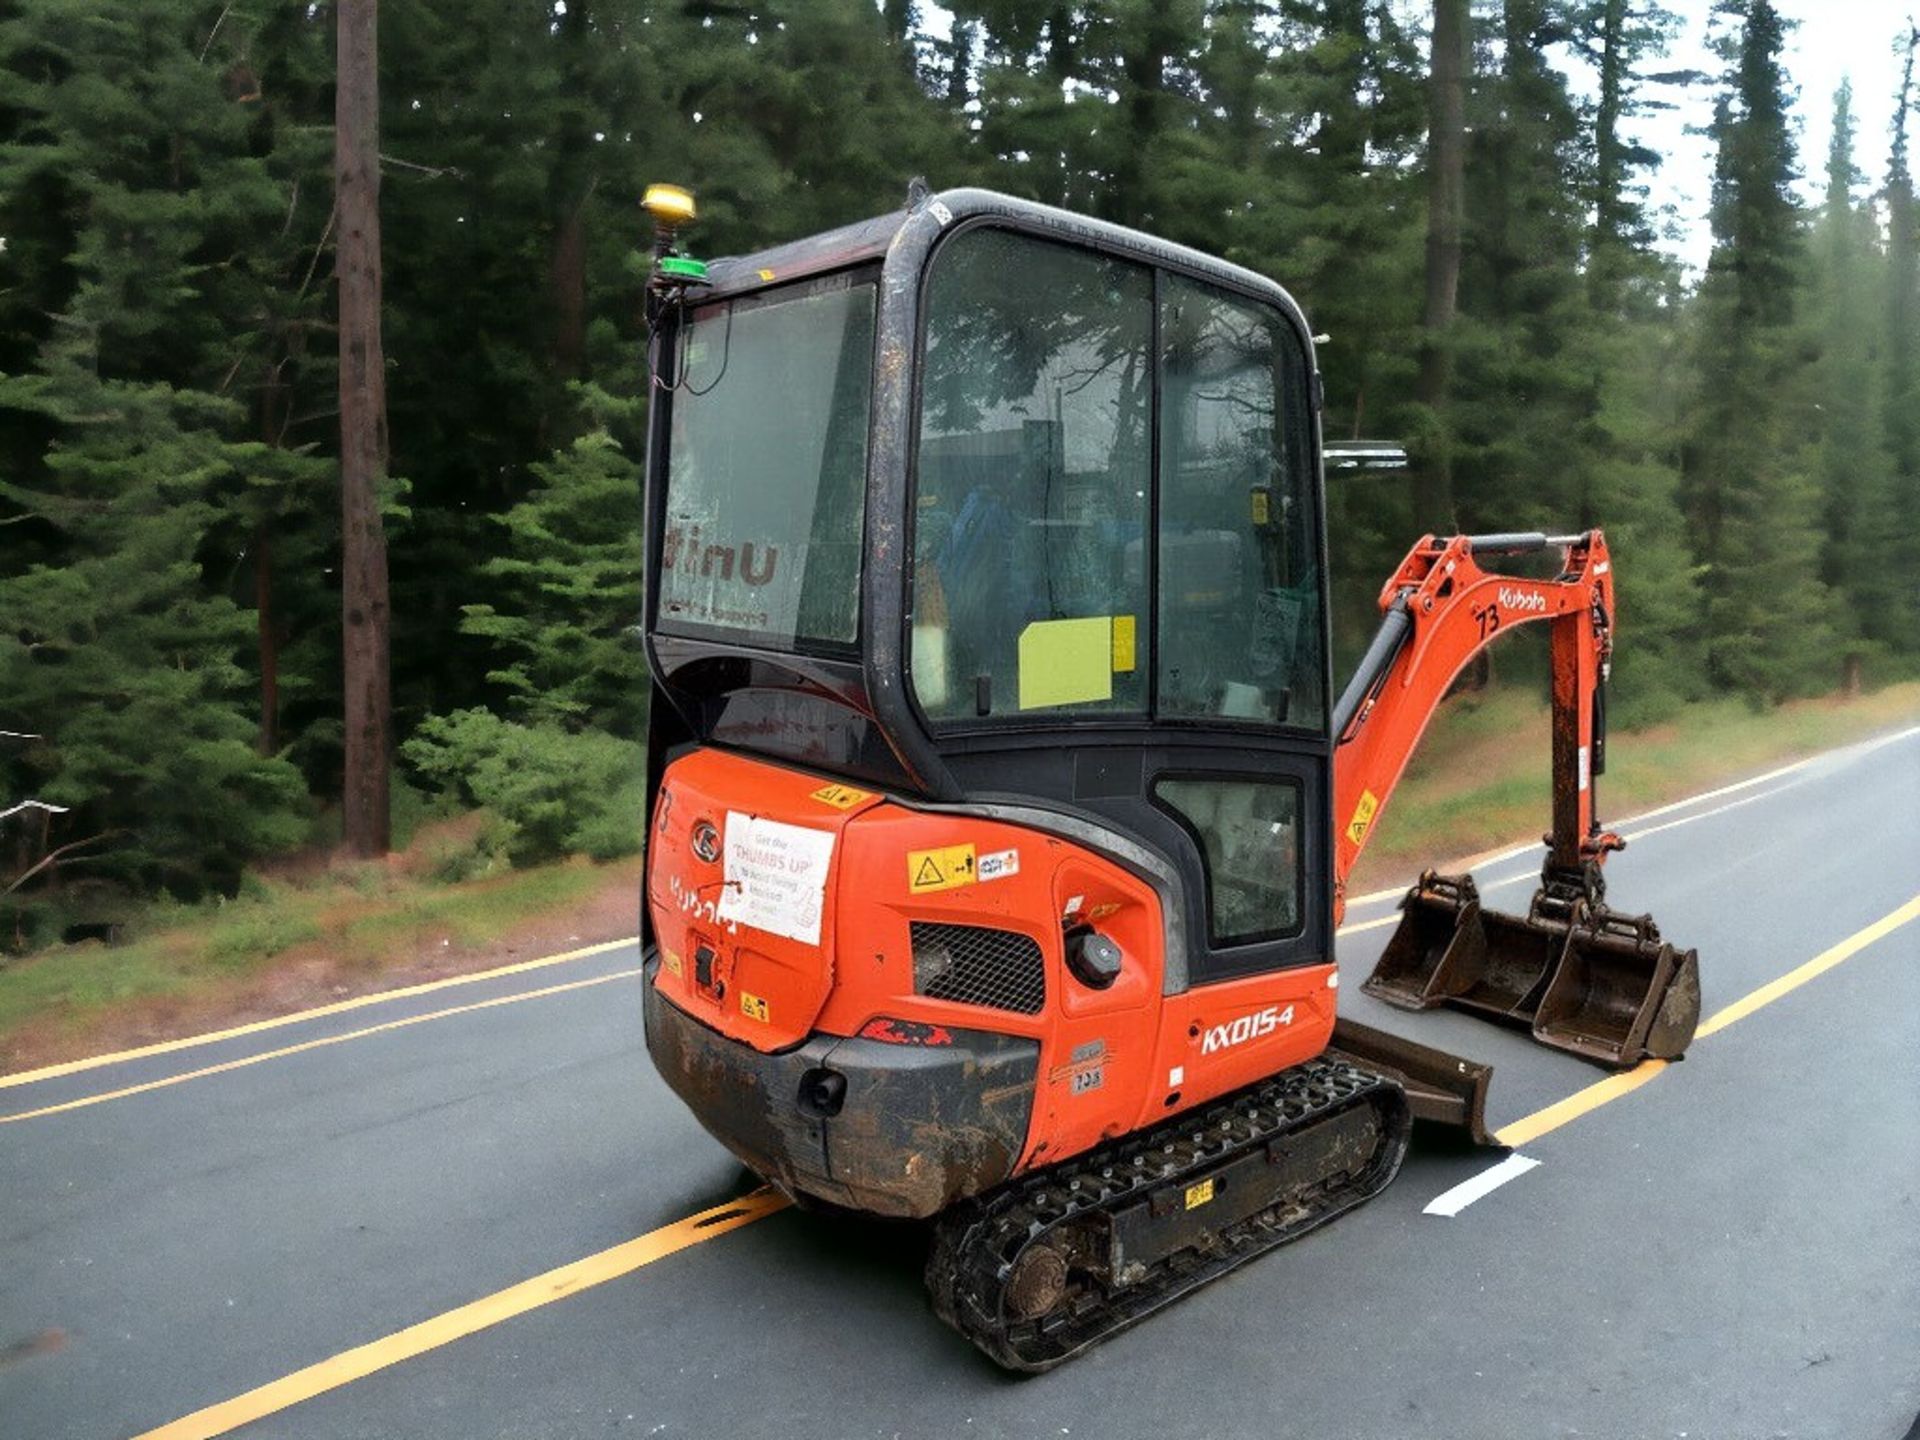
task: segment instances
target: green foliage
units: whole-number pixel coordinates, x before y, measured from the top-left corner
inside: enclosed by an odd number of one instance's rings
[[[578,847],[609,855],[633,848],[646,683],[638,645],[639,483],[645,421],[641,188],[663,178],[698,190],[697,252],[735,254],[895,208],[910,176],[994,186],[1151,230],[1263,271],[1286,283],[1324,335],[1325,434],[1406,440],[1450,456],[1459,522],[1477,528],[1605,526],[1620,566],[1616,716],[1652,720],[1713,692],[1766,700],[1833,685],[1847,656],[1898,672],[1920,660],[1920,222],[1907,155],[1913,86],[1902,86],[1885,192],[1861,194],[1851,124],[1838,124],[1818,216],[1797,203],[1780,18],[1767,0],[1725,0],[1713,262],[1696,289],[1656,248],[1631,118],[1666,103],[1662,57],[1679,24],[1657,0],[1508,0],[1474,7],[1465,250],[1444,400],[1414,404],[1425,266],[1427,11],[1373,0],[818,1],[781,10],[672,0],[387,0],[381,7],[385,325],[392,453],[393,699],[412,765],[499,818],[444,845],[446,874]],[[153,0],[0,0],[0,727],[48,737],[0,749],[0,805],[31,794],[69,807],[50,840],[86,840],[61,873],[135,889],[231,890],[249,858],[310,838],[337,785],[341,742],[331,160],[333,14],[328,8]],[[1379,581],[1418,534],[1409,484],[1375,475],[1336,480],[1328,496],[1337,660],[1350,664],[1373,626]]]
[[[0,23],[0,227],[22,254],[21,284],[0,287],[0,435],[0,516],[10,540],[0,555],[0,727],[45,737],[0,753],[0,796],[33,795],[68,808],[48,836],[51,846],[71,846],[61,871],[184,894],[233,886],[248,858],[295,844],[304,833],[308,787],[291,763],[257,750],[261,730],[253,699],[257,619],[236,603],[229,584],[251,536],[328,474],[327,464],[287,447],[283,407],[295,381],[287,353],[299,328],[317,315],[317,297],[293,288],[302,207],[298,182],[327,153],[325,139],[291,134],[279,145],[247,52],[257,33],[245,18],[217,27],[204,7],[168,0],[83,6],[23,0]],[[283,76],[304,62],[299,35],[283,34],[275,57]]]
[[[200,557],[219,516],[210,495],[223,483],[262,464],[261,446],[224,440],[220,429],[230,405],[163,385],[100,379],[81,340],[52,343],[37,375],[0,379],[0,407],[53,421],[67,437],[48,453],[37,485],[0,481],[0,500],[59,544],[60,564],[35,563],[0,574],[0,727],[45,737],[0,753],[0,793],[32,795],[69,809],[55,843],[101,837],[86,853],[91,872],[190,895],[207,884],[232,885],[248,857],[296,844],[304,832],[305,786],[291,764],[258,753],[246,703],[249,677],[237,660],[249,639],[250,620],[230,599],[206,590]]]
[[[424,776],[494,813],[504,824],[503,849],[516,866],[576,853],[603,860],[637,852],[644,823],[641,745],[601,733],[573,734],[552,725],[519,725],[477,708],[427,720],[403,747],[404,756]]]
[[[1722,44],[1728,67],[1713,129],[1718,145],[1713,214],[1716,244],[1696,306],[1698,385],[1695,422],[1686,448],[1684,501],[1707,596],[1706,637],[1708,676],[1720,685],[1769,702],[1834,686],[1841,678],[1833,665],[1840,614],[1821,574],[1820,495],[1798,439],[1809,430],[1809,356],[1795,325],[1804,267],[1799,217],[1789,188],[1796,166],[1779,56],[1784,40],[1783,22],[1768,0],[1725,0],[1720,11],[1739,23]]]
[[[648,681],[637,626],[641,573],[640,470],[604,426],[584,434],[550,460],[531,467],[537,483],[527,499],[497,518],[507,532],[508,553],[489,560],[480,568],[498,602],[465,605],[464,632],[490,639],[511,661],[487,676],[510,690],[510,708],[530,723],[601,729],[629,738],[639,736],[644,720]],[[588,399],[604,413],[638,409],[595,390]]]

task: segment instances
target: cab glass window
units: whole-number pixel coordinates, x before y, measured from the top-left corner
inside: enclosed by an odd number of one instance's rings
[[[744,298],[698,308],[681,332],[670,430],[665,524],[660,551],[659,618],[665,623],[724,631],[781,649],[803,642],[850,645],[857,636],[876,287],[841,275],[789,292]]]
[[[1207,877],[1210,942],[1217,947],[1283,938],[1301,930],[1302,864],[1299,831],[1300,788],[1296,782],[1205,778],[1165,778],[1155,783],[1154,796],[1177,814],[1200,842]]]
[[[1002,230],[982,227],[956,236],[935,257],[927,291],[914,525],[911,673],[918,703],[934,721],[1145,711],[1147,700],[1147,534],[1151,477],[1152,275],[1146,268]]]
[[[1326,723],[1320,585],[1314,520],[1306,359],[1300,343],[1281,314],[1199,282],[1167,274],[1162,287],[1160,348],[1161,414],[1159,569],[1159,713],[1173,717],[1216,717],[1320,728]]]

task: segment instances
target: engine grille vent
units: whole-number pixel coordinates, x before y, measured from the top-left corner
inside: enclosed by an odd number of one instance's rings
[[[1044,959],[1038,942],[1020,933],[982,927],[916,922],[910,924],[916,993],[926,997],[982,1006],[1022,1014],[1038,1014],[1045,1000]]]

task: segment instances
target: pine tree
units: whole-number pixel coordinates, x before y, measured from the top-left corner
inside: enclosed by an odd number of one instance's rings
[[[275,369],[291,385],[302,304],[285,279],[311,241],[299,199],[303,143],[280,144],[245,25],[218,26],[204,8],[184,3],[42,4],[19,4],[0,33],[5,131],[0,133],[0,209],[34,265],[23,288],[33,305],[8,312],[0,401],[10,453],[0,503],[9,543],[0,549],[0,706],[4,728],[41,733],[47,741],[7,756],[6,789],[67,803],[72,833],[109,837],[87,863],[99,875],[188,893],[233,882],[245,857],[290,843],[304,831],[303,783],[286,761],[256,753],[257,713],[249,692],[256,628],[231,597],[262,497],[292,495],[325,471],[269,426],[263,377]]]
[[[1591,371],[1582,358],[1588,315],[1579,263],[1583,237],[1587,163],[1583,129],[1565,77],[1551,63],[1550,52],[1570,34],[1571,17],[1558,0],[1506,0],[1497,37],[1500,67],[1477,84],[1470,109],[1472,131],[1467,170],[1467,228],[1451,417],[1459,522],[1468,529],[1561,528],[1577,518],[1588,455],[1581,426],[1593,407]]]
[[[1861,601],[1861,622],[1870,636],[1908,655],[1920,654],[1920,484],[1920,333],[1920,202],[1916,199],[1907,145],[1916,104],[1914,65],[1920,50],[1920,26],[1910,26],[1904,41],[1905,59],[1897,98],[1885,196],[1888,213],[1885,304],[1886,328],[1882,426],[1891,474],[1865,494],[1858,531],[1870,548],[1860,564],[1873,588]]]
[[[1823,499],[1822,577],[1843,602],[1843,624],[1848,631],[1871,634],[1881,626],[1877,614],[1890,600],[1890,577],[1882,564],[1881,537],[1868,528],[1869,508],[1891,485],[1891,474],[1875,411],[1879,349],[1875,311],[1880,265],[1877,226],[1870,210],[1854,198],[1861,177],[1853,158],[1855,139],[1850,83],[1843,83],[1834,97],[1833,133],[1826,166],[1827,185],[1813,246],[1815,281],[1811,325],[1820,354],[1811,378],[1818,397],[1812,438]]]
[[[1785,29],[1770,0],[1723,0],[1719,13],[1738,21],[1738,32],[1723,43],[1728,66],[1712,132],[1718,144],[1713,211],[1715,246],[1698,301],[1696,362],[1701,374],[1696,420],[1685,457],[1684,497],[1693,543],[1705,569],[1707,670],[1713,683],[1769,702],[1833,684],[1835,612],[1831,593],[1820,578],[1820,495],[1800,434],[1805,434],[1806,356],[1794,328],[1801,270],[1800,219],[1790,189],[1795,163],[1787,116],[1786,81],[1779,62]]]
[[[104,378],[89,312],[111,297],[88,285],[29,375],[0,378],[0,412],[36,417],[60,434],[30,481],[0,481],[10,526],[40,531],[53,560],[0,570],[0,728],[44,736],[44,741],[0,755],[0,794],[31,795],[69,808],[60,842],[98,839],[85,858],[90,871],[146,890],[160,885],[187,896],[234,884],[245,859],[294,844],[305,835],[304,782],[288,761],[256,753],[248,673],[239,662],[252,639],[249,616],[206,584],[204,556],[223,516],[216,498],[224,486],[271,463],[270,447],[230,438],[244,418],[238,404],[165,384]]]
[[[1600,0],[1575,17],[1573,43],[1599,73],[1599,95],[1592,118],[1592,197],[1586,275],[1589,310],[1577,347],[1588,378],[1585,412],[1574,436],[1570,519],[1581,526],[1602,525],[1619,557],[1617,621],[1622,633],[1612,676],[1614,716],[1629,725],[1661,720],[1704,692],[1700,586],[1677,498],[1680,480],[1676,462],[1682,419],[1674,398],[1685,390],[1685,356],[1679,323],[1677,266],[1654,250],[1641,173],[1658,165],[1660,156],[1628,140],[1624,123],[1633,116],[1671,106],[1655,88],[1700,79],[1690,72],[1647,73],[1643,66],[1663,56],[1676,23],[1669,11],[1639,0]]]
[[[510,691],[509,708],[524,721],[606,731],[631,740],[643,732],[648,686],[644,657],[634,626],[641,574],[639,465],[623,452],[607,423],[630,422],[639,407],[588,387],[585,399],[588,410],[601,422],[550,459],[533,467],[538,483],[528,498],[498,518],[507,533],[508,553],[495,556],[481,568],[494,602],[466,605],[463,630],[489,639],[511,658],[487,677]]]

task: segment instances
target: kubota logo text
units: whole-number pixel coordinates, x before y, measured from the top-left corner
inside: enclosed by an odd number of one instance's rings
[[[1271,1034],[1281,1027],[1292,1024],[1295,1007],[1288,1005],[1283,1009],[1278,1006],[1270,1006],[1258,1012],[1241,1016],[1230,1022],[1210,1027],[1205,1031],[1202,1043],[1202,1054],[1207,1054]]]
[[[1502,586],[1497,593],[1497,603],[1502,607],[1512,610],[1535,612],[1545,610],[1547,606],[1547,600],[1541,592],[1519,590]]]

